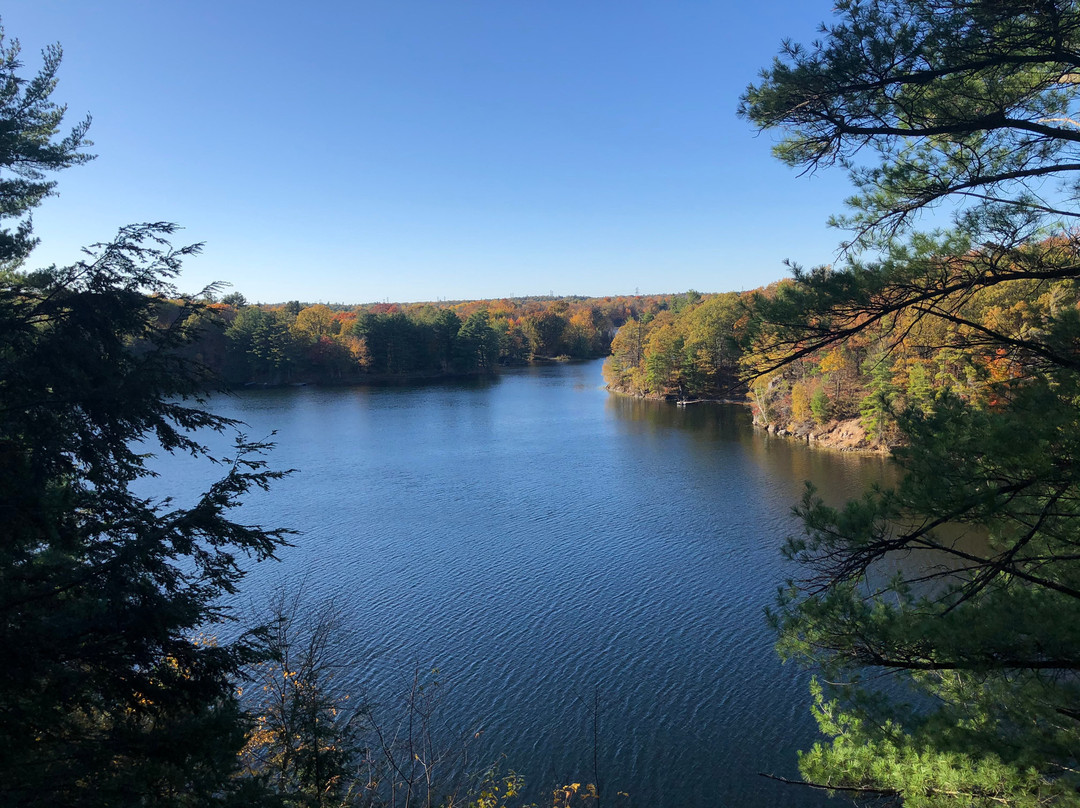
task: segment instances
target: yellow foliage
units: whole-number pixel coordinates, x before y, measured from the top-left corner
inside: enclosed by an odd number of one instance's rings
[[[316,304],[300,311],[292,327],[294,333],[312,342],[316,342],[323,337],[331,334],[333,329],[333,323],[335,312],[323,304]]]
[[[847,362],[843,348],[837,347],[828,352],[820,362],[819,367],[822,373],[829,373],[843,370]]]
[[[480,788],[480,792],[473,801],[469,803],[469,808],[507,808],[508,801],[519,795],[524,785],[524,779],[512,771],[505,777],[497,777],[495,771],[491,770],[486,774],[484,783]]]
[[[813,418],[813,414],[810,406],[811,394],[808,383],[802,382],[795,382],[792,387],[791,394],[792,420],[801,423],[810,422]]]
[[[581,783],[572,783],[555,789],[553,793],[553,808],[571,808],[576,795],[578,804],[584,804],[590,800],[599,801],[599,793],[594,783],[587,784],[583,789]]]

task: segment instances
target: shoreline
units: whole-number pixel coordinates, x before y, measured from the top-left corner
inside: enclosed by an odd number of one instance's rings
[[[835,452],[860,454],[870,456],[887,456],[891,454],[891,447],[884,445],[876,446],[869,443],[860,419],[832,420],[823,425],[791,424],[766,424],[760,420],[759,415],[755,413],[752,427],[774,437],[803,442],[812,447]],[[673,404],[682,407],[705,403],[719,403],[753,407],[753,401],[725,398],[708,398],[680,399],[671,395],[640,395],[607,385],[608,393],[627,397]]]
[[[539,367],[592,361],[603,357],[539,357],[526,361],[501,363],[487,370],[456,372],[416,372],[361,375],[342,379],[296,379],[288,381],[256,381],[238,382],[220,381],[228,392],[237,392],[245,390],[266,390],[308,387],[328,388],[343,387],[387,387],[419,384],[492,379],[497,378],[501,371],[534,366]]]
[[[769,435],[803,442],[812,447],[837,452],[879,456],[890,456],[892,449],[889,445],[874,445],[869,443],[860,419],[832,420],[821,426],[763,424],[755,414],[753,425],[757,429],[761,429]]]

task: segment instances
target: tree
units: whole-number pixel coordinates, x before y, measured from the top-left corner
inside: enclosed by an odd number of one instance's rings
[[[81,149],[92,144],[85,136],[91,122],[89,116],[78,124],[63,138],[57,136],[67,107],[51,102],[50,97],[57,83],[57,73],[63,52],[57,44],[42,51],[43,66],[36,76],[28,80],[18,75],[22,67],[19,40],[6,41],[5,33],[0,26],[0,118],[5,124],[0,130],[0,168],[5,173],[0,179],[0,220],[11,219],[17,222],[16,229],[0,228],[0,266],[17,266],[30,252],[37,242],[33,237],[30,213],[55,187],[55,181],[48,178],[48,173],[86,162],[94,158]]]
[[[316,304],[300,310],[290,329],[303,341],[309,343],[316,343],[324,337],[329,336],[332,332],[332,325],[334,313],[329,307],[323,304]]]
[[[285,312],[276,310],[266,311],[254,305],[241,309],[225,333],[229,346],[229,360],[226,374],[230,380],[242,382],[255,381],[280,384],[287,376],[296,354],[297,340],[290,328],[289,317]]]
[[[531,313],[522,318],[521,326],[529,341],[532,357],[550,357],[558,355],[561,351],[563,334],[568,320],[553,310],[549,309],[539,312]]]
[[[499,336],[491,325],[488,311],[480,310],[470,315],[462,325],[457,337],[456,350],[460,366],[467,371],[483,371],[492,372],[498,359],[499,349]]]
[[[831,403],[825,390],[822,386],[818,386],[811,397],[809,404],[811,412],[815,421],[818,425],[822,425],[829,419]]]
[[[453,365],[455,358],[458,353],[458,339],[463,323],[456,313],[449,309],[441,309],[434,313],[427,327],[431,337],[430,353],[432,362],[443,372],[448,372]]]
[[[858,244],[900,232],[917,211],[960,195],[983,206],[1072,219],[1078,212],[1067,203],[1076,186],[1078,127],[1069,106],[1076,96],[1080,20],[1075,4],[1062,0],[1003,3],[992,0],[878,0],[868,3],[843,0],[836,8],[842,21],[821,31],[827,38],[808,49],[789,41],[759,85],[750,85],[739,110],[762,128],[784,127],[789,133],[774,151],[791,165],[809,168],[837,163],[848,170],[861,195],[853,199],[853,216],[843,221],[854,226]],[[876,165],[858,163],[868,149],[877,155]]]
[[[174,249],[167,242],[175,227],[160,223],[124,227],[112,242],[93,247],[74,265],[25,273],[14,268],[33,244],[27,213],[54,185],[43,172],[81,162],[86,122],[62,140],[55,137],[64,109],[50,103],[60,49],[46,50],[44,71],[28,83],[17,76],[17,43],[3,50],[5,81],[0,93],[0,190],[3,216],[22,218],[16,230],[0,237],[0,334],[0,519],[0,646],[8,650],[0,674],[0,803],[20,806],[211,805],[224,803],[243,787],[232,779],[247,726],[232,681],[244,663],[261,656],[259,638],[251,633],[221,645],[199,635],[230,616],[216,598],[235,589],[242,576],[237,554],[267,559],[283,544],[287,532],[233,521],[228,514],[248,489],[265,487],[282,474],[267,469],[258,454],[265,446],[238,438],[232,457],[220,458],[224,475],[190,507],[139,496],[131,485],[153,473],[146,463],[154,444],[164,451],[209,456],[197,433],[233,429],[235,424],[202,408],[210,379],[178,349],[191,340],[193,316],[208,310],[205,303],[181,300],[168,326],[158,316],[165,299],[177,296],[170,281],[198,247]]]
[[[340,610],[330,601],[308,607],[302,601],[303,586],[288,594],[282,589],[275,592],[259,622],[268,626],[271,657],[246,670],[248,700],[255,714],[255,728],[248,738],[242,756],[246,775],[266,780],[286,806],[341,806],[361,803],[365,788],[357,788],[363,752],[358,735],[362,707],[348,705],[349,696],[338,691],[334,680],[342,665],[336,661],[333,644],[343,628]]]
[[[1080,685],[1080,474],[1075,463],[1080,432],[1080,321],[1076,281],[1080,278],[1080,237],[1068,223],[1076,217],[1079,132],[1074,111],[1080,89],[1080,4],[1058,0],[1006,3],[989,0],[842,0],[836,21],[809,49],[792,43],[744,96],[740,111],[763,128],[784,130],[777,156],[808,171],[838,163],[849,172],[860,193],[850,201],[853,214],[836,222],[852,228],[842,268],[795,269],[795,281],[756,301],[755,356],[759,375],[861,338],[887,354],[912,343],[921,360],[953,353],[976,369],[1007,358],[1014,373],[968,373],[965,384],[917,391],[918,405],[896,415],[906,445],[894,453],[904,477],[893,490],[875,490],[841,508],[828,507],[810,489],[798,509],[806,530],[786,548],[803,567],[773,613],[782,652],[819,666],[829,684],[816,687],[814,712],[829,740],[800,756],[806,780],[849,794],[911,805],[1077,805]],[[987,315],[987,295],[1019,290],[1060,302],[1025,319]],[[919,212],[935,205],[951,215],[951,227],[945,232],[914,233]]]
[[[688,363],[685,348],[685,339],[667,311],[656,318],[655,326],[651,331],[646,345],[644,361],[645,367],[645,380],[651,393],[666,394],[676,390],[680,399],[685,397]]]
[[[737,385],[737,362],[739,354],[737,338],[738,322],[743,312],[736,292],[707,297],[698,305],[691,305],[685,312],[688,349],[694,353],[702,389],[692,389],[691,393],[695,395],[727,396]]]
[[[370,360],[368,367],[372,373],[405,373],[414,372],[421,369],[418,354],[419,343],[417,327],[403,312],[380,314],[366,312],[358,318],[353,328],[353,335],[365,340]]]
[[[645,352],[645,342],[647,338],[646,324],[632,317],[616,332],[611,344],[611,357],[605,362],[603,371],[605,380],[610,387],[621,391],[644,394],[644,372],[642,368]]]
[[[235,309],[239,309],[248,305],[248,302],[245,296],[240,291],[235,291],[223,295],[220,302]]]
[[[215,599],[234,590],[242,575],[236,553],[267,559],[282,544],[286,532],[233,522],[226,514],[251,487],[265,487],[281,473],[268,471],[257,455],[264,446],[238,441],[223,478],[187,509],[137,496],[130,485],[153,473],[145,464],[152,441],[168,452],[207,453],[191,431],[231,429],[233,424],[200,408],[207,379],[175,350],[191,337],[181,316],[169,330],[155,324],[156,295],[173,295],[169,280],[192,249],[173,250],[161,239],[174,229],[164,225],[124,227],[117,239],[71,267],[8,277],[0,288],[0,328],[7,336],[0,357],[0,479],[3,483],[5,536],[0,559],[0,643],[17,651],[0,672],[0,788],[7,804],[116,805],[146,800],[155,804],[202,804],[224,791],[244,735],[244,721],[230,680],[259,650],[253,636],[222,646],[199,639],[199,632],[229,617]]]
[[[868,437],[875,442],[884,444],[891,420],[893,400],[897,391],[892,382],[892,363],[888,354],[882,353],[867,359],[870,382],[868,393],[860,405],[861,420]]]

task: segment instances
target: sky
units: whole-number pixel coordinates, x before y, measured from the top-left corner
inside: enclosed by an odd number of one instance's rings
[[[740,96],[787,38],[809,43],[833,6],[818,0],[711,0],[311,0],[307,3],[236,0],[165,2],[102,0],[7,0],[1,13],[6,36],[21,41],[27,77],[40,65],[40,49],[58,41],[65,51],[54,100],[66,104],[71,125],[91,114],[94,161],[57,174],[57,193],[33,214],[40,241],[30,265],[70,264],[83,246],[109,240],[124,223],[167,220],[182,225],[176,244],[204,242],[204,252],[186,263],[178,286],[191,293],[213,282],[226,282],[253,302],[402,302],[550,294],[595,296],[751,289],[786,276],[785,258],[807,266],[832,262],[844,234],[825,225],[852,190],[840,169],[803,176],[771,157],[775,134],[759,132],[735,114]]]

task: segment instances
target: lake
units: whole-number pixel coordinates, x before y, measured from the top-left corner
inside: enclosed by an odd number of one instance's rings
[[[245,581],[242,601],[258,601],[276,586],[301,587],[312,604],[332,598],[347,620],[337,648],[345,667],[338,683],[355,697],[389,706],[418,670],[439,669],[441,721],[456,732],[481,735],[471,743],[470,760],[495,761],[524,775],[534,798],[549,805],[551,786],[592,780],[594,748],[604,792],[625,791],[637,806],[818,806],[828,801],[818,793],[764,779],[759,772],[796,777],[795,753],[818,737],[809,711],[808,674],[777,659],[763,612],[793,569],[779,551],[786,536],[800,530],[789,509],[810,479],[832,500],[855,494],[885,471],[882,459],[832,453],[755,431],[745,406],[712,404],[681,407],[609,395],[603,387],[599,362],[504,370],[496,379],[417,387],[259,390],[213,400],[211,410],[245,421],[253,439],[276,432],[272,466],[300,470],[267,493],[249,497],[242,519],[300,530],[277,564],[257,565]],[[191,495],[211,477],[202,465],[170,457],[149,490]]]

